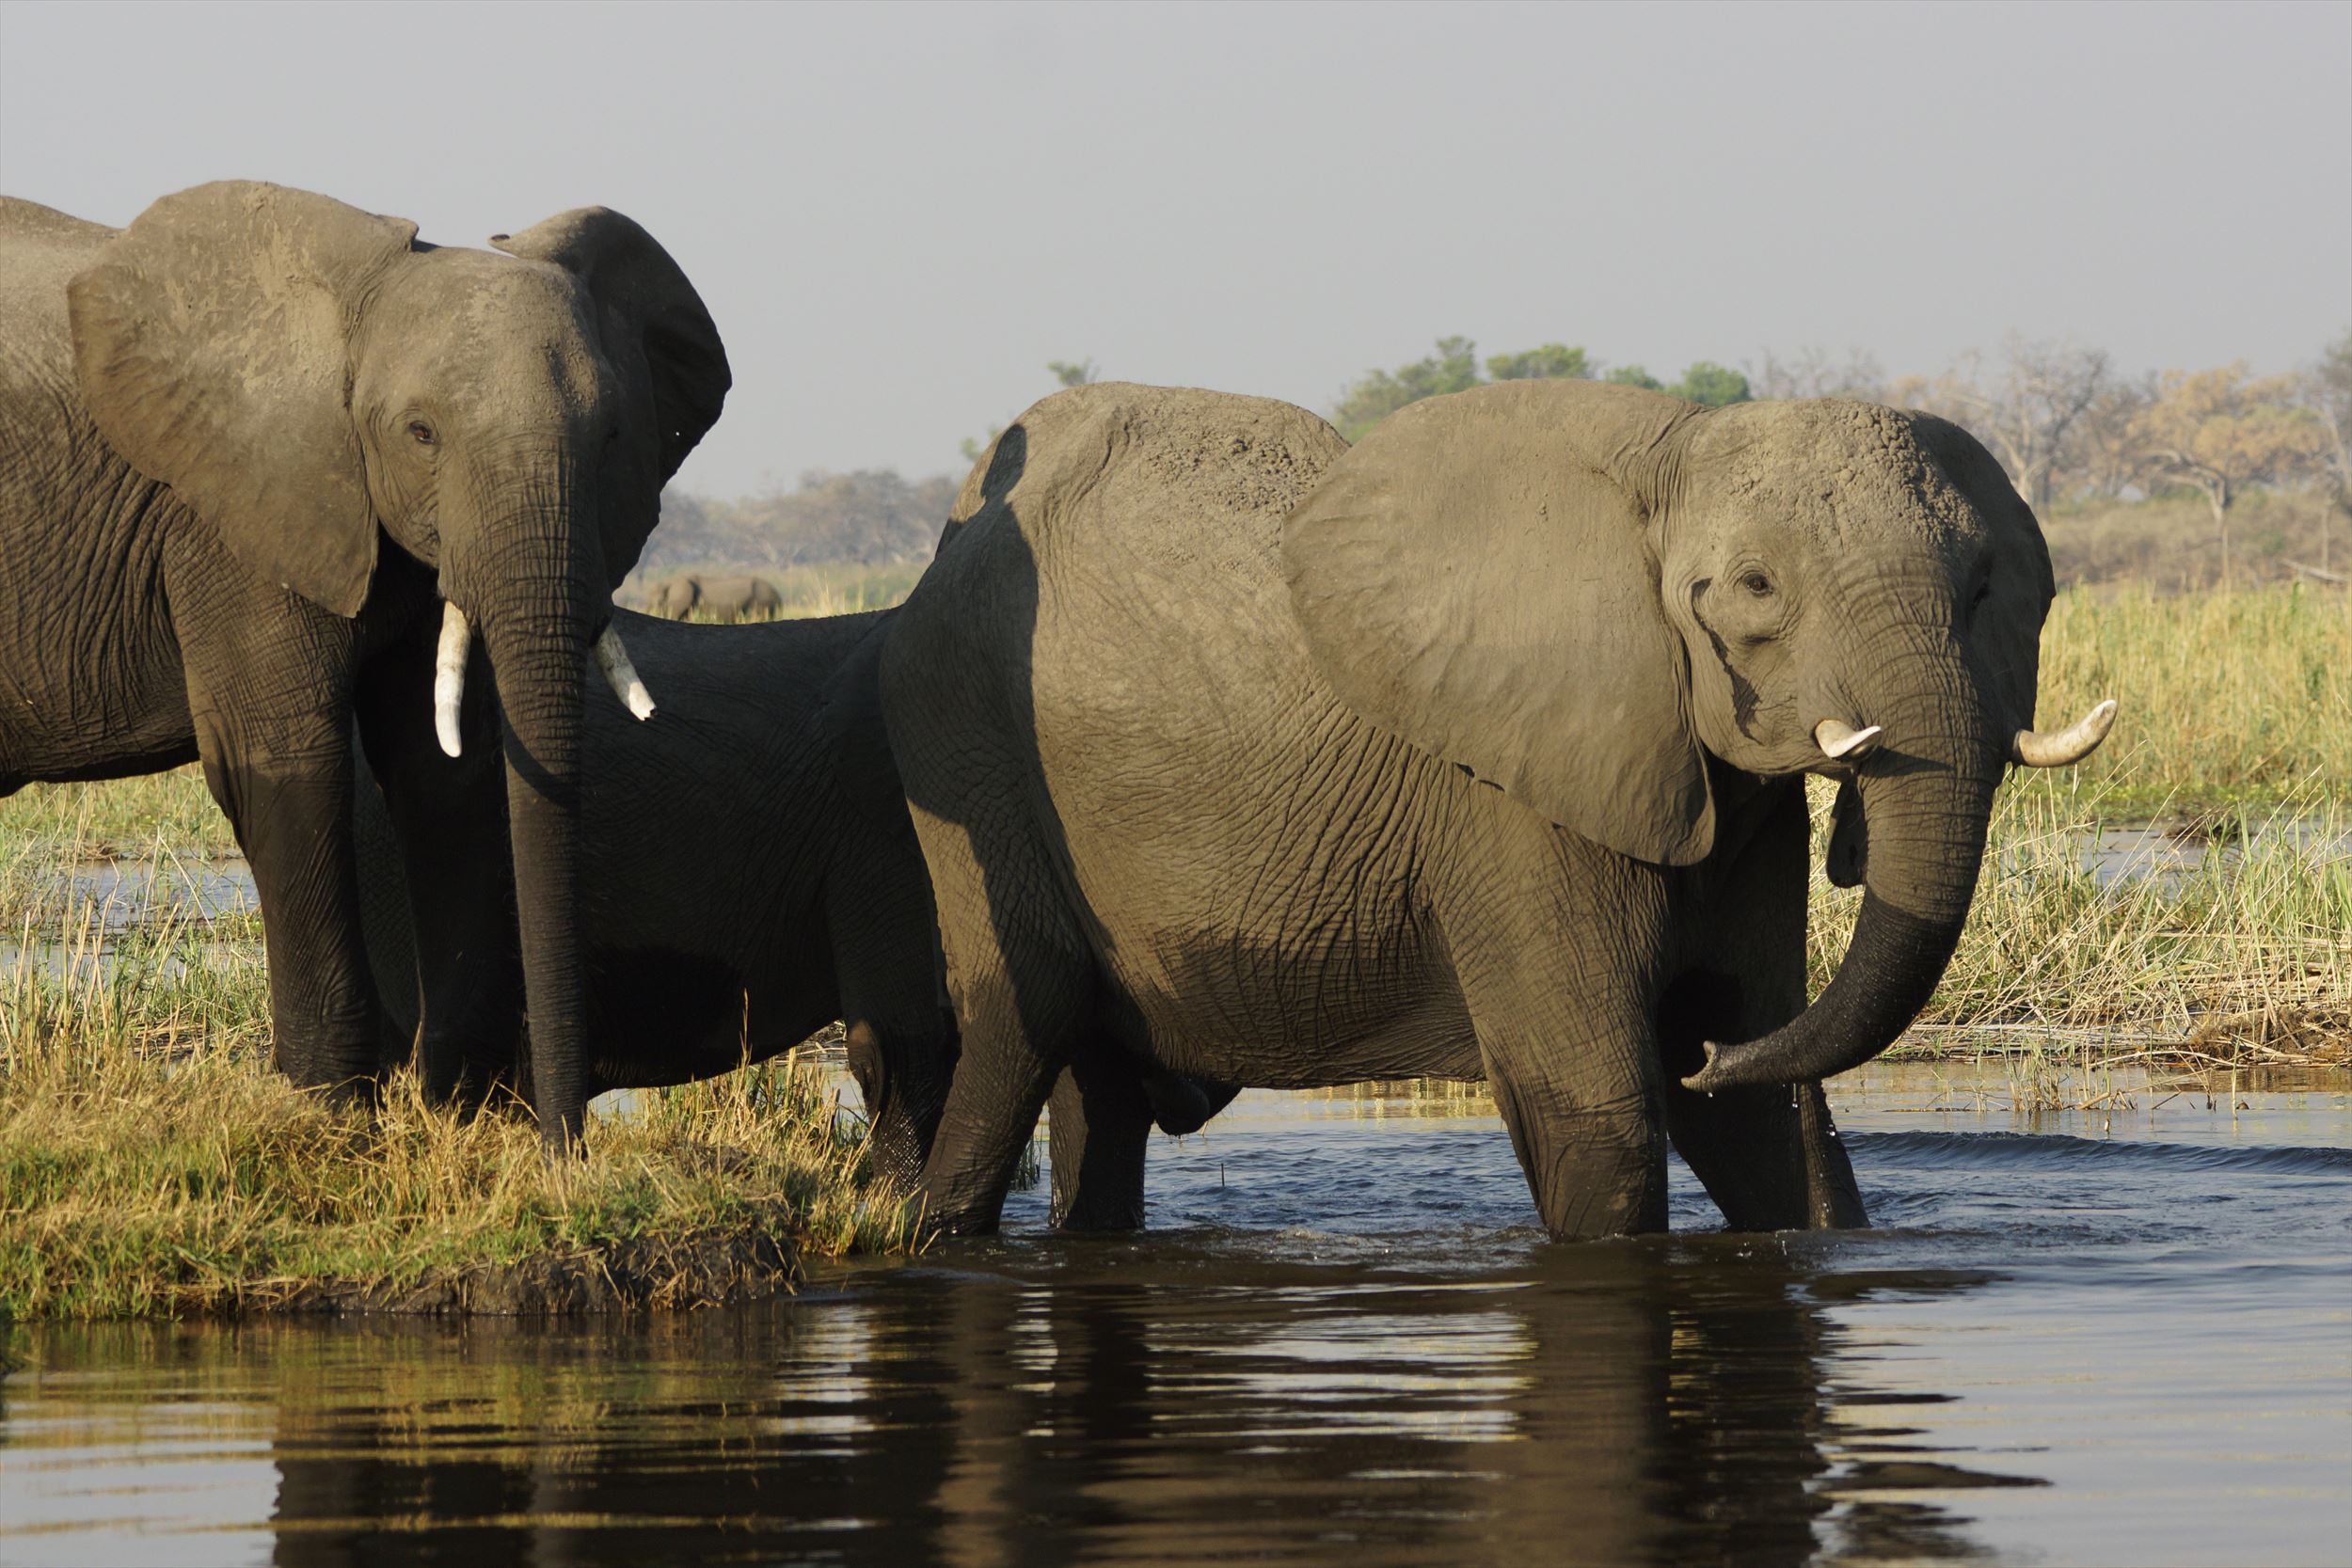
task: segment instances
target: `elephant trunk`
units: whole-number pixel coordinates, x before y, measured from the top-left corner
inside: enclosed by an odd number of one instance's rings
[[[612,611],[596,553],[591,493],[576,463],[556,457],[536,467],[515,505],[482,520],[480,560],[452,538],[444,557],[444,580],[479,623],[498,688],[520,944],[529,1020],[531,1100],[549,1148],[569,1148],[582,1133],[586,1103],[584,977],[579,921],[579,802],[582,689],[594,638]]]
[[[1778,1030],[1746,1042],[1706,1045],[1706,1065],[1684,1085],[1699,1091],[1820,1080],[1862,1065],[1886,1050],[1926,1006],[1953,954],[1973,898],[2003,759],[1974,691],[1962,681],[1948,681],[1932,694],[1917,694],[1866,716],[1884,730],[1855,775],[1867,843],[1864,901],[1847,952],[1830,984],[1804,1012]]]

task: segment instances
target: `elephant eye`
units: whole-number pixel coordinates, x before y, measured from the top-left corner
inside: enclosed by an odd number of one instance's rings
[[[1774,591],[1772,580],[1761,571],[1750,571],[1740,578],[1740,586],[1751,595],[1761,598],[1771,596]]]
[[[413,420],[406,425],[407,432],[418,444],[429,447],[436,444],[436,435],[431,425],[421,420]]]

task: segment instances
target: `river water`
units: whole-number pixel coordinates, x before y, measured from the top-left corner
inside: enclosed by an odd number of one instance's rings
[[[405,1323],[18,1328],[8,1342],[24,1365],[0,1382],[0,1562],[644,1563],[660,1560],[1002,1564],[1160,1562],[1463,1563],[2343,1562],[2352,1551],[2352,1099],[2342,1088],[2125,1088],[2094,1112],[2016,1110],[2003,1083],[1880,1068],[1836,1088],[1876,1229],[1836,1236],[1731,1237],[1677,1165],[1671,1238],[1568,1246],[1545,1242],[1489,1100],[1453,1086],[1246,1097],[1200,1136],[1154,1144],[1151,1233],[1104,1241],[1046,1235],[1041,1190],[1016,1195],[1003,1239],[942,1245],[915,1263],[825,1269],[788,1303],[606,1325]]]

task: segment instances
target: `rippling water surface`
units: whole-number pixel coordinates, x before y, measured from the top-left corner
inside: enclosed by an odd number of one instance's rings
[[[1841,1236],[1731,1237],[1678,1166],[1671,1238],[1564,1247],[1544,1242],[1490,1101],[1446,1086],[1333,1097],[1250,1094],[1201,1136],[1154,1147],[1152,1233],[1091,1242],[1043,1235],[1041,1192],[1017,1197],[1004,1240],[943,1247],[914,1266],[844,1268],[778,1306],[597,1327],[410,1323],[18,1329],[0,1417],[0,1560],[41,1563],[772,1560],[1019,1564],[1265,1560],[1350,1564],[1459,1562],[2333,1562],[2352,1546],[2352,1105],[2341,1089],[2135,1091],[2104,1111],[2029,1114],[1914,1069],[1845,1085],[1840,1114],[1878,1229]]]

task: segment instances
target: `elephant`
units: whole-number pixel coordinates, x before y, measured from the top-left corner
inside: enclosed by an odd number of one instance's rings
[[[276,1063],[297,1082],[362,1101],[372,1096],[381,1006],[368,976],[350,814],[356,727],[412,866],[459,924],[491,920],[482,844],[448,844],[500,800],[532,1032],[534,1105],[552,1148],[578,1138],[584,1112],[577,824],[580,695],[592,658],[642,718],[653,704],[610,619],[612,594],[657,522],[660,489],[718,418],[732,377],[714,322],[675,261],[636,222],[602,207],[574,210],[491,241],[498,253],[422,243],[415,224],[268,183],[224,181],[162,198],[119,231],[17,199],[0,209],[0,795],[29,782],[115,778],[198,761],[250,862],[264,919]]]
[[[683,572],[660,581],[649,593],[647,610],[653,614],[680,621],[698,611],[716,620],[772,619],[782,610],[782,597],[772,582],[755,576],[709,576]]]
[[[733,627],[680,624],[617,609],[612,614],[643,676],[692,721],[641,725],[612,692],[590,689],[582,708],[579,913],[584,974],[585,1092],[683,1083],[779,1054],[836,1020],[845,1022],[849,1060],[870,1117],[877,1166],[906,1180],[917,1176],[945,1098],[956,1045],[937,977],[936,937],[927,877],[880,720],[878,657],[893,610]],[[421,1015],[469,1020],[464,1039],[443,1033],[420,1041],[428,1092],[475,1101],[530,1061],[513,939],[454,955],[421,940],[456,914],[409,887],[389,812],[363,772],[354,803],[369,958],[390,1021],[388,1055],[407,1056]],[[453,846],[498,843],[494,821],[453,839]]]
[[[1819,1082],[1881,1053],[1926,1004],[1966,916],[2004,765],[2071,762],[2105,736],[2113,702],[2057,735],[2031,729],[2051,568],[2036,519],[1980,445],[1933,417],[1848,402],[1755,403],[1710,410],[1638,388],[1564,381],[1500,384],[1410,404],[1352,449],[1318,417],[1266,399],[1105,383],[1059,393],[1031,407],[977,463],[882,655],[883,713],[932,882],[961,1053],[924,1181],[930,1212],[946,1231],[990,1230],[1040,1105],[1081,1108],[1094,1180],[1141,1186],[1143,1117],[1131,1065],[1280,1089],[1420,1073],[1488,1079],[1544,1226],[1563,1240],[1662,1230],[1670,1139],[1735,1229],[1856,1227],[1867,1218]],[[1823,994],[1806,1001],[1807,773],[1838,781],[1832,871],[1867,890],[1850,947]]]
[[[727,627],[676,623],[617,609],[613,615],[642,675],[692,721],[641,725],[611,691],[590,689],[582,708],[580,847],[586,1094],[705,1079],[783,1053],[837,1019],[868,1118],[875,1168],[910,1186],[920,1176],[956,1058],[956,1039],[938,977],[937,940],[929,883],[881,718],[878,662],[895,610]],[[498,1085],[515,1085],[530,1060],[514,933],[455,952],[431,933],[469,927],[460,912],[418,893],[456,884],[453,876],[411,885],[390,816],[362,757],[353,802],[368,959],[389,1020],[383,1048],[388,1065],[417,1055],[430,1094],[478,1103]],[[1187,1132],[1210,1116],[1209,1089],[1168,1078],[1145,1089],[1162,1127]],[[448,839],[449,854],[484,854],[511,884],[495,795],[481,802],[491,818]],[[464,1021],[463,1038],[448,1028],[419,1037],[419,1017]]]

